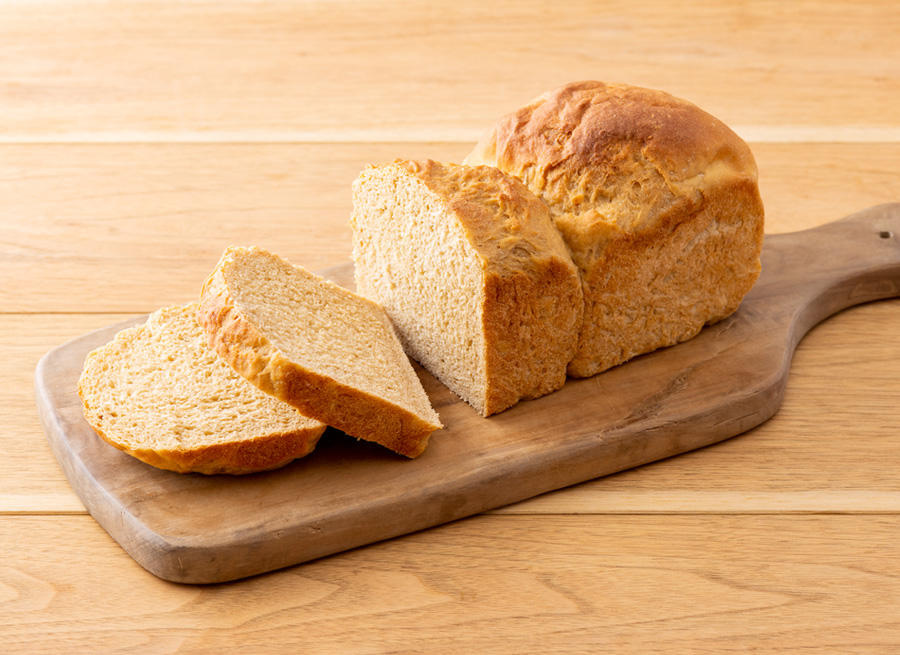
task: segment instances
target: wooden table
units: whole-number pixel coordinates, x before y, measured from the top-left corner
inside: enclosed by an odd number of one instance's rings
[[[900,7],[894,1],[738,2],[426,2],[102,2],[54,0],[0,4],[0,338],[5,359],[0,415],[4,462],[0,493],[0,651],[7,652],[455,652],[635,652],[900,653],[900,298],[848,309],[811,331],[796,352],[784,404],[768,423],[724,443],[436,528],[235,583],[194,587],[164,582],[142,569],[98,526],[75,497],[48,448],[35,409],[32,381],[37,360],[50,349],[90,330],[196,296],[200,283],[227,244],[262,244],[313,270],[344,263],[350,254],[349,185],[364,165],[406,156],[459,162],[493,118],[568,80],[601,79],[661,88],[697,103],[736,129],[751,144],[759,164],[769,234],[810,228],[879,203],[900,201]]]

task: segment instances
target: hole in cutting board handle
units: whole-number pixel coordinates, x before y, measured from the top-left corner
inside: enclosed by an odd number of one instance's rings
[[[892,232],[888,231],[882,231],[880,232],[879,232],[878,236],[883,239],[888,239],[893,237],[893,236]]]

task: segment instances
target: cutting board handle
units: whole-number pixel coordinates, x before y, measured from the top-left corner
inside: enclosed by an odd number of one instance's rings
[[[765,296],[772,311],[782,311],[791,322],[794,345],[811,328],[826,318],[850,306],[900,295],[900,203],[890,203],[869,208],[837,221],[804,231],[767,236],[762,258],[763,274],[751,294]]]

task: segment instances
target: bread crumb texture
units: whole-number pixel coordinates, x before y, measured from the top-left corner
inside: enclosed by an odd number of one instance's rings
[[[357,291],[384,306],[411,356],[484,416],[502,411],[522,399],[539,397],[560,388],[566,380],[566,363],[573,357],[582,311],[581,285],[565,244],[554,227],[547,206],[516,179],[494,168],[463,166],[425,160],[397,162],[365,169],[353,185],[354,206],[352,220]]]
[[[704,325],[716,322],[732,314],[758,278],[765,216],[757,182],[757,166],[748,145],[722,122],[692,104],[662,92],[619,84],[581,81],[556,89],[496,121],[465,160],[465,164],[494,166],[521,180],[551,208],[552,216],[581,274],[584,294],[584,315],[577,351],[567,370],[571,376],[588,377],[646,352],[694,337]]]
[[[647,352],[692,338],[704,327],[732,315],[759,276],[764,220],[755,160],[748,146],[723,123],[692,104],[662,92],[619,84],[580,81],[551,91],[495,122],[462,165],[407,160],[366,168],[353,185],[353,248],[358,296],[261,248],[230,247],[203,286],[199,304],[160,309],[142,326],[122,331],[111,343],[89,354],[78,386],[87,420],[107,442],[154,466],[184,472],[241,474],[274,468],[310,453],[327,425],[413,458],[421,454],[440,422],[407,356],[412,357],[485,417],[561,388],[567,376],[588,377]]]
[[[442,426],[383,308],[259,247],[229,247],[203,288],[197,318],[208,334],[212,348],[247,380],[263,391],[299,409],[303,413],[360,439],[372,441],[412,458],[424,451],[430,434]]]
[[[105,441],[155,467],[180,472],[243,474],[277,468],[311,453],[326,427],[250,385],[208,347],[206,335],[195,321],[196,305],[165,307],[153,313],[145,324],[121,331],[110,343],[88,354],[78,386],[87,421]]]

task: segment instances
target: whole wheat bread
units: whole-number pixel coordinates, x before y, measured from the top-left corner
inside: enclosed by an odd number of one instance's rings
[[[197,320],[206,330],[211,347],[248,381],[272,396],[299,409],[302,413],[341,430],[354,437],[375,442],[411,458],[423,453],[431,433],[442,426],[383,308],[261,248],[229,247],[224,253],[214,271],[203,286]]]
[[[718,321],[734,312],[759,275],[764,213],[757,183],[757,167],[748,145],[723,123],[691,103],[659,91],[618,84],[580,82],[562,86],[496,121],[463,163],[495,166],[518,178],[547,203],[581,273],[584,287],[585,312],[577,352],[569,366],[570,376],[590,376],[640,354],[694,337],[704,325]]]
[[[312,451],[326,427],[253,387],[208,348],[206,335],[195,321],[196,304],[163,308],[151,314],[146,323],[119,332],[112,341],[88,354],[78,385],[87,421],[106,442],[155,467],[180,472],[243,474],[277,468]]]
[[[574,354],[583,306],[578,273],[544,203],[533,195],[520,181],[494,168],[451,165],[422,159],[368,167],[353,184],[354,204],[352,219],[357,291],[385,306],[409,354],[485,417],[503,410],[521,400],[543,396],[564,385],[567,364]]]

